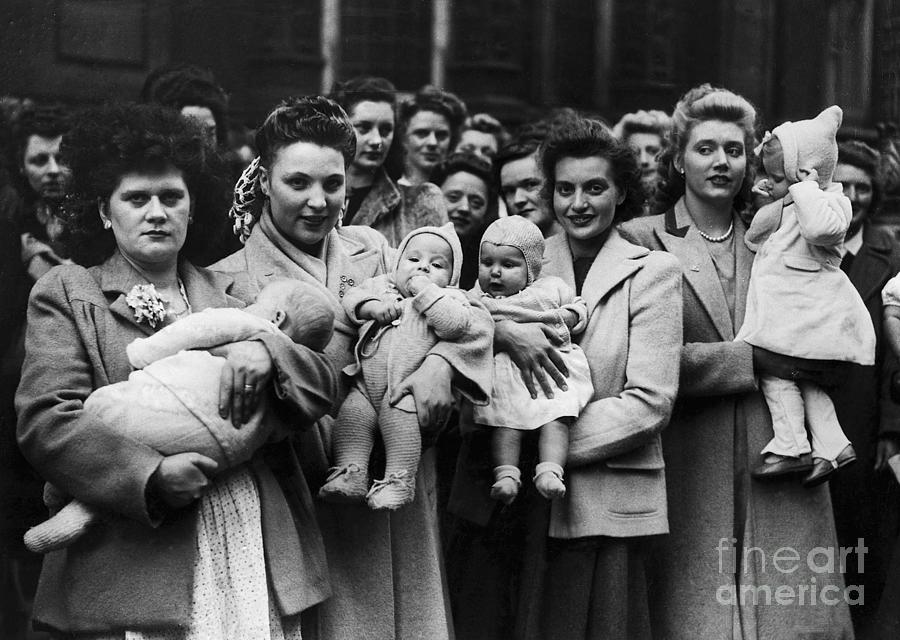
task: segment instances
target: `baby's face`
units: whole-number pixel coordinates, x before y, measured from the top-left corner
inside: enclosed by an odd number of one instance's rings
[[[527,266],[524,255],[518,248],[505,245],[498,245],[488,242],[482,242],[478,279],[480,288],[486,293],[493,297],[507,297],[515,294],[526,288],[528,275]]]
[[[411,277],[418,276],[424,276],[439,287],[443,288],[449,286],[452,274],[453,262],[452,250],[448,242],[438,235],[431,233],[421,233],[410,240],[400,257],[395,275],[396,286],[406,298],[410,295],[408,284]]]
[[[767,177],[770,197],[774,200],[780,199],[786,196],[788,192],[789,183],[784,172],[784,159],[783,150],[781,144],[776,140],[763,149],[762,163]]]

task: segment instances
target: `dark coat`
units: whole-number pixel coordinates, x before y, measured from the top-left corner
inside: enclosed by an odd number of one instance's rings
[[[831,394],[841,426],[853,445],[858,459],[857,464],[840,471],[830,482],[838,539],[842,546],[855,546],[859,538],[864,538],[868,550],[861,573],[855,553],[848,557],[847,584],[865,585],[865,603],[851,609],[855,619],[860,622],[874,612],[890,566],[889,559],[898,535],[898,505],[900,501],[900,492],[890,472],[878,473],[874,471],[876,448],[879,434],[891,434],[900,438],[900,404],[891,397],[891,382],[900,370],[900,366],[884,336],[881,291],[887,281],[900,271],[900,248],[887,232],[876,228],[865,228],[863,246],[849,265],[848,276],[862,298],[874,324],[877,342],[875,366],[852,366],[841,383]]]
[[[666,465],[670,534],[662,538],[651,562],[650,602],[654,634],[665,639],[726,638],[793,640],[807,631],[821,638],[852,638],[849,610],[841,597],[844,585],[840,571],[815,573],[806,565],[807,554],[816,547],[835,548],[836,538],[827,487],[805,490],[796,478],[766,484],[750,479],[749,470],[760,460],[760,451],[772,436],[771,419],[755,383],[751,346],[733,339],[743,319],[753,253],[744,244],[745,225],[735,216],[736,273],[734,322],[713,262],[687,210],[678,206],[665,214],[632,220],[622,225],[621,234],[646,248],[667,251],[679,258],[683,270],[684,332],[679,395],[669,426],[663,431],[663,451]],[[821,590],[825,586],[839,589],[837,605],[799,603],[799,587],[814,584]],[[796,550],[801,559],[793,572],[777,571],[771,562],[776,551],[783,547]],[[776,604],[775,589],[786,586],[795,596],[791,604]],[[754,606],[753,593],[759,593],[762,604],[768,589],[771,604]],[[745,564],[743,548],[757,547]],[[755,589],[742,598],[741,587]],[[766,565],[758,563],[764,553]]]
[[[56,267],[35,285],[29,304],[25,363],[15,405],[19,413],[18,438],[24,454],[44,478],[68,494],[104,511],[107,517],[74,545],[46,556],[34,608],[36,622],[70,632],[103,632],[117,629],[185,625],[189,618],[196,547],[197,505],[170,513],[161,521],[150,513],[145,497],[146,483],[163,456],[142,443],[120,437],[113,426],[88,418],[81,405],[95,388],[127,379],[130,369],[125,348],[130,341],[153,332],[147,324],[138,324],[124,298],[134,285],[146,282],[118,253],[101,265],[87,270],[78,266]],[[283,447],[276,447],[282,455],[275,455],[278,478],[273,475],[268,456],[258,455],[252,465],[260,496],[263,537],[271,585],[281,614],[295,614],[329,595],[322,545],[305,483]],[[335,384],[334,371],[324,356],[299,346],[265,342],[273,358],[283,394],[293,406],[291,427],[307,427],[329,408]],[[233,278],[181,263],[178,269],[193,309],[245,306],[243,301],[230,295]],[[290,386],[291,379],[303,382]]]

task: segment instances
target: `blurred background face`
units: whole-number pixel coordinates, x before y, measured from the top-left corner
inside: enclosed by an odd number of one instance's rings
[[[204,140],[209,147],[215,147],[217,143],[217,138],[216,121],[213,113],[208,107],[195,105],[185,105],[180,111],[182,115],[196,122],[199,126],[203,134]]]
[[[870,214],[874,193],[873,178],[867,171],[855,166],[838,162],[834,172],[832,180],[842,184],[844,195],[850,200],[852,208],[852,217],[847,236],[851,236],[857,232]]]
[[[659,135],[652,133],[641,132],[629,134],[625,142],[633,149],[638,160],[638,164],[641,170],[641,181],[645,189],[652,190],[657,179],[657,157],[661,149],[661,139]]]
[[[468,152],[473,154],[486,161],[491,162],[496,155],[499,147],[496,137],[492,134],[472,129],[466,129],[461,135],[455,151],[460,152]]]
[[[356,154],[353,163],[355,168],[368,172],[373,172],[383,165],[392,144],[394,135],[394,111],[390,104],[385,102],[361,101],[352,107],[350,118],[356,132],[357,138]]]
[[[483,225],[487,210],[489,194],[488,187],[481,178],[467,172],[458,172],[448,176],[444,181],[441,187],[447,206],[449,220],[453,223],[457,233],[462,239],[478,233]]]
[[[521,215],[536,225],[545,233],[552,225],[554,221],[553,213],[547,210],[540,193],[543,183],[543,178],[537,163],[537,153],[525,157],[508,161],[500,169],[500,183],[501,193],[510,215]]]
[[[60,164],[59,151],[62,136],[50,138],[32,134],[28,139],[25,148],[23,158],[23,173],[30,188],[42,198],[53,200],[61,199],[64,195],[68,173],[67,169]]]
[[[420,111],[412,116],[407,126],[404,138],[404,147],[407,161],[414,167],[428,174],[432,171],[446,158],[449,149],[451,129],[447,120],[442,114],[431,111]]]

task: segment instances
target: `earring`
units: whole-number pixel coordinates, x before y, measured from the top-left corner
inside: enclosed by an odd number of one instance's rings
[[[105,230],[109,230],[111,227],[111,221],[108,219],[103,219],[102,224],[102,225]]]
[[[336,225],[337,229],[338,228],[342,227],[344,215],[346,210],[346,206],[341,208]]]

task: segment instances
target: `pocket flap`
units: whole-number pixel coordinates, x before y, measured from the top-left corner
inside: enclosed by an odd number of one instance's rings
[[[820,262],[812,258],[803,256],[789,255],[784,255],[782,258],[783,262],[787,267],[804,271],[813,272],[821,270],[822,266]]]
[[[607,467],[612,468],[654,470],[662,469],[665,467],[660,440],[658,436],[652,442],[628,452],[606,460]]]

